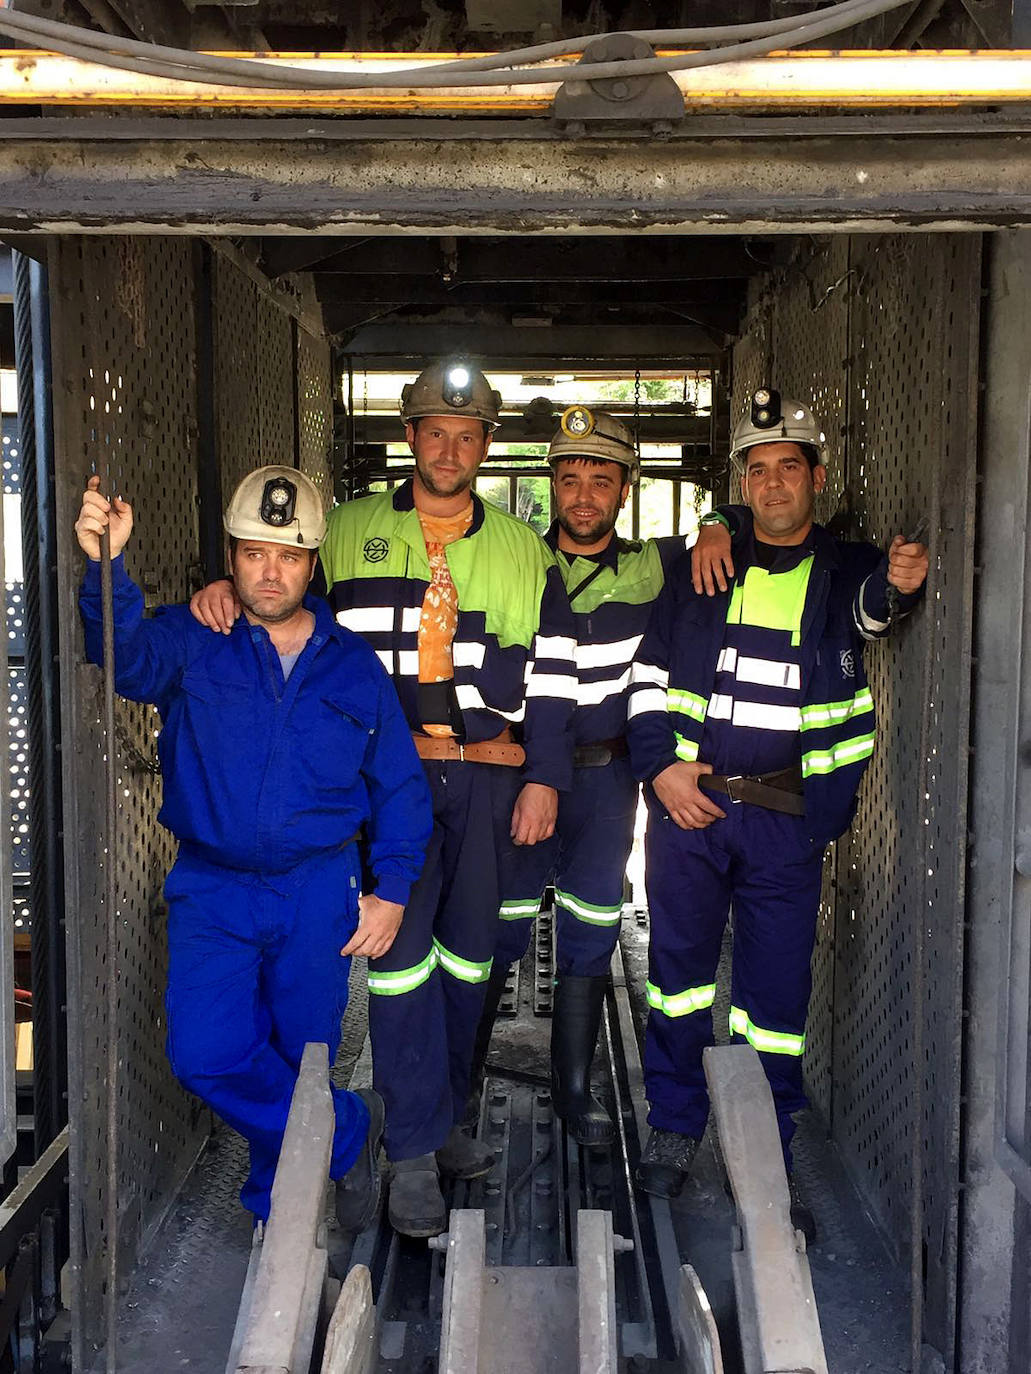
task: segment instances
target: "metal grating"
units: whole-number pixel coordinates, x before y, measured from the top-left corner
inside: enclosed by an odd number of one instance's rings
[[[315,338],[298,325],[296,366],[297,388],[298,467],[319,486],[327,509],[333,501],[332,450],[332,390],[331,357],[328,343]]]
[[[879,747],[863,785],[856,823],[830,862],[819,923],[806,1071],[814,1096],[885,1235],[904,1253],[913,1216],[922,1222],[924,1290],[913,1295],[917,1315],[923,1303],[924,1334],[951,1369],[954,1352],[963,907],[974,481],[972,466],[980,237],[911,235],[833,240],[783,274],[773,297],[756,292],[747,344],[736,353],[735,412],[766,361],[765,336],[773,336],[773,378],[784,391],[812,395],[835,448],[830,486],[849,494],[854,534],[884,544],[926,515],[931,523],[932,589],[924,607],[892,640],[869,650],[866,663],[879,713]],[[920,1193],[914,1198],[911,1129],[918,1110],[924,1143]]]
[[[103,939],[105,839],[101,674],[83,661],[75,598],[81,567],[71,528],[86,474],[107,465],[111,486],[133,502],[137,529],[125,555],[129,572],[145,587],[149,603],[183,600],[188,591],[188,569],[197,559],[194,351],[191,251],[185,239],[55,239],[51,264],[55,386],[59,571],[62,605],[62,715],[64,730],[69,956],[69,1097],[72,1138],[72,1231],[77,1367],[84,1367],[103,1330],[107,1135],[105,1122],[106,984],[110,976]],[[166,954],[161,889],[175,850],[170,836],[156,825],[161,782],[149,768],[158,722],[152,709],[117,701],[119,822],[115,855],[119,885],[120,945],[118,950],[120,1079],[118,1086],[120,1252],[123,1268],[130,1267],[195,1154],[206,1127],[194,1101],[183,1094],[169,1072],[163,1051]]]

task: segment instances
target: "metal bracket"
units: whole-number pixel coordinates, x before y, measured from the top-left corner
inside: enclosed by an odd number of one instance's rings
[[[632,121],[650,124],[654,135],[670,134],[674,124],[683,120],[685,111],[683,95],[670,73],[656,73],[652,75],[607,78],[589,81],[567,80],[556,93],[552,111],[554,119],[564,125],[565,132],[572,135],[582,132],[587,123]],[[654,57],[654,50],[646,41],[627,34],[618,34],[594,40],[585,47],[579,65]]]

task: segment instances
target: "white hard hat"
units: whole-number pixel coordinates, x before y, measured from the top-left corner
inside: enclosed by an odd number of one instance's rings
[[[548,461],[553,467],[560,459],[592,458],[615,462],[627,470],[627,481],[634,482],[638,474],[638,459],[632,435],[624,424],[606,411],[577,404],[569,406],[562,415],[560,425],[549,446]]]
[[[764,387],[753,392],[749,398],[749,408],[735,426],[731,440],[731,459],[736,458],[750,448],[766,443],[793,442],[813,450],[817,461],[822,464],[826,459],[826,437],[810,408],[801,402],[782,398],[776,390]]]
[[[251,472],[236,487],[224,516],[224,527],[228,534],[237,539],[252,540],[317,549],[325,537],[326,523],[322,500],[318,489],[308,477],[297,469],[282,465],[268,465]]]

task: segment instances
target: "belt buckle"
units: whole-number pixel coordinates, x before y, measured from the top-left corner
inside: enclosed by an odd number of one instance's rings
[[[733,790],[732,784],[738,781],[744,780],[744,775],[732,775],[726,777],[727,793],[730,799],[731,803],[735,805],[742,804],[742,799],[735,796]]]
[[[465,760],[464,742],[459,742],[458,745],[459,758],[463,763]]]

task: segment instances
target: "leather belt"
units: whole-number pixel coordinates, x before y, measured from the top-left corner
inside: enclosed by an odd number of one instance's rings
[[[612,759],[625,756],[629,753],[625,736],[574,747],[573,754],[573,768],[586,768],[606,766]]]
[[[419,758],[433,760],[449,759],[514,767],[521,767],[525,762],[525,752],[522,746],[514,741],[510,730],[506,729],[492,739],[471,744],[463,743],[452,737],[439,737],[413,733],[411,734]]]
[[[805,814],[800,765],[776,772],[762,775],[725,775],[701,774],[698,778],[698,785],[707,791],[714,791],[728,796],[733,804],[747,803],[760,806],[779,813],[801,816]]]

